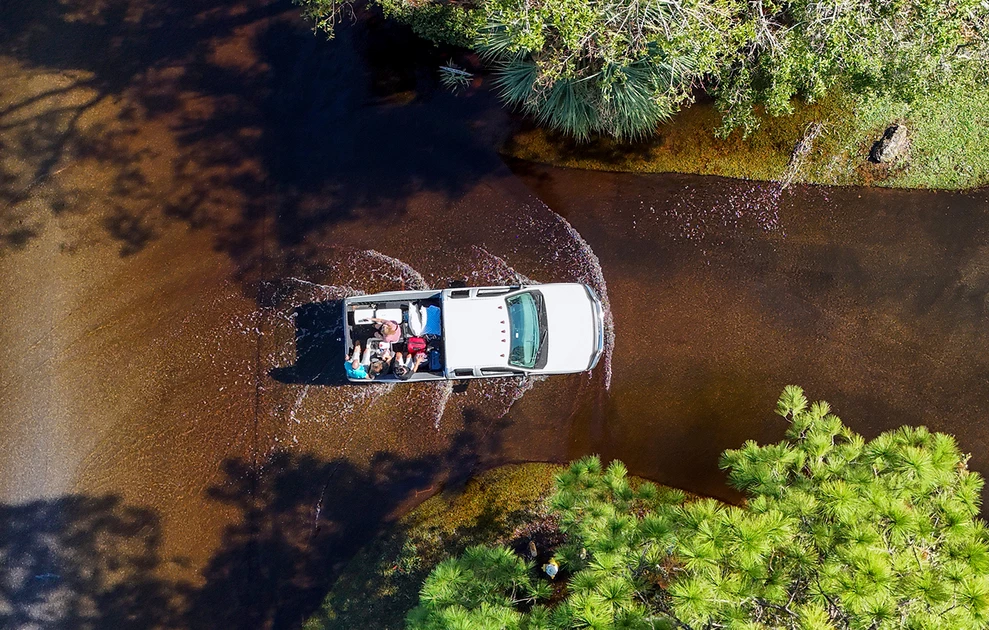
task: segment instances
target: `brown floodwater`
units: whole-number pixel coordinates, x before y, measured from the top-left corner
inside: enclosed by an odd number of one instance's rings
[[[989,356],[989,194],[985,191],[958,193],[851,188],[793,187],[782,191],[772,184],[675,175],[651,176],[578,171],[517,163],[514,170],[546,204],[566,218],[584,237],[599,258],[607,280],[616,330],[612,387],[602,406],[580,415],[588,427],[574,437],[578,452],[593,451],[625,460],[633,471],[673,485],[727,498],[722,479],[715,471],[718,454],[747,440],[774,441],[782,437],[786,423],[771,412],[784,385],[800,384],[812,399],[826,399],[847,424],[869,438],[906,423],[955,434],[973,469],[989,472]]]
[[[771,411],[784,384],[799,383],[868,437],[908,422],[954,433],[976,469],[987,473],[989,194],[778,187],[713,178],[587,173],[502,161],[494,149],[514,123],[482,85],[453,96],[438,87],[434,69],[454,54],[417,42],[404,30],[362,13],[330,42],[311,33],[288,2],[65,1],[7,3],[0,10],[0,345],[0,627],[139,628],[295,628],[314,608],[352,553],[397,513],[489,466],[514,461],[564,461],[590,452],[625,460],[633,472],[694,491],[733,500],[717,467],[718,453],[748,439],[777,440],[786,427]],[[473,383],[463,392],[438,384],[348,386],[340,381],[339,299],[358,292],[526,280],[590,282],[609,301],[611,339],[595,373],[524,382],[512,379]]]

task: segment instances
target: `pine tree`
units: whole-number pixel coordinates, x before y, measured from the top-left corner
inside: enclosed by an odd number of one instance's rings
[[[567,577],[565,599],[550,609],[545,605],[548,595],[533,567],[507,550],[475,548],[438,566],[423,586],[420,606],[409,616],[409,628],[604,628],[704,630],[718,628],[817,630],[972,630],[989,628],[989,530],[978,516],[983,479],[969,469],[952,436],[904,426],[868,442],[845,426],[825,402],[809,404],[800,387],[785,388],[776,410],[790,425],[784,441],[762,447],[751,441],[722,455],[721,463],[732,485],[747,494],[742,506],[730,506],[711,499],[685,500],[685,494],[630,481],[625,466],[616,461],[604,468],[596,456],[578,460],[558,476],[551,504],[569,541],[556,552]]]

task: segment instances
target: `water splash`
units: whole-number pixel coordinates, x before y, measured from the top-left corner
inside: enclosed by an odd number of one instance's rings
[[[601,300],[604,322],[605,343],[601,362],[605,373],[605,390],[610,391],[612,379],[612,358],[615,340],[615,328],[605,278],[600,260],[587,242],[573,226],[563,217],[544,204],[540,204],[550,218],[548,234],[552,234],[554,228],[562,229],[566,239],[553,239],[557,243],[569,243],[569,245],[558,245],[552,256],[552,261],[558,261],[562,255],[569,253],[575,264],[575,269],[572,278],[593,288]],[[530,217],[529,222],[534,224],[535,220]],[[567,247],[574,248],[568,253]]]
[[[429,285],[423,276],[407,263],[372,249],[363,251],[362,255],[373,261],[381,263],[386,267],[372,268],[371,272],[380,274],[400,284],[404,290],[428,290]]]
[[[365,383],[353,386],[348,388],[350,396],[341,405],[338,411],[344,415],[352,414],[359,408],[366,410],[372,406],[380,399],[394,390],[395,384],[391,383],[380,382],[378,383]],[[320,422],[325,422],[325,419],[321,419]]]
[[[453,381],[445,381],[435,385],[434,388],[436,390],[437,396],[433,413],[434,421],[433,425],[435,430],[439,430],[441,420],[444,414],[451,395],[453,391]]]
[[[532,389],[535,383],[546,379],[543,375],[534,377],[506,377],[489,380],[482,389],[482,393],[485,399],[484,404],[486,411],[496,418],[501,418],[508,414],[514,404],[524,396],[528,391]]]
[[[647,207],[650,214],[667,223],[666,232],[675,238],[687,241],[704,242],[726,233],[755,228],[767,232],[780,232],[784,234],[779,212],[780,202],[785,189],[777,183],[745,183],[739,182],[733,190],[712,203],[709,192],[691,187],[686,188],[675,204],[663,208],[658,212],[654,206]],[[646,201],[640,201],[640,208],[646,210]]]
[[[324,262],[318,277],[290,276],[277,280],[278,305],[256,309],[238,328],[245,333],[265,334],[269,340],[262,362],[272,366],[292,364],[295,345],[300,339],[319,344],[333,339],[315,339],[306,335],[341,337],[342,322],[330,322],[311,330],[299,330],[296,321],[297,307],[310,303],[344,298],[390,288],[425,291],[430,285],[424,275],[404,261],[374,249],[334,248],[336,254]],[[388,383],[371,383],[328,389],[305,384],[291,390],[281,408],[285,414],[284,433],[275,440],[279,448],[300,444],[299,437],[318,425],[329,425],[346,433],[345,443],[358,434],[361,423],[354,420],[365,415],[380,400],[396,396],[411,397],[415,404],[400,407],[417,409],[415,416],[439,431],[452,400],[453,382],[442,381],[410,387]],[[533,208],[538,220],[555,237],[549,242],[554,247],[557,265],[598,290],[607,306],[607,295],[598,259],[571,225],[551,211]],[[469,245],[456,260],[468,261],[469,269],[464,276],[476,284],[536,284],[528,275],[518,272],[503,257],[480,245]],[[473,390],[488,414],[502,418],[535,384],[536,380],[507,378],[480,381]],[[606,345],[606,386],[610,386],[610,340]],[[400,400],[393,400],[387,404],[389,409]],[[610,308],[607,327],[610,333]]]
[[[335,321],[335,325],[313,330],[307,329],[299,330],[296,323],[297,307],[317,302],[341,299],[357,295],[363,295],[364,291],[345,285],[324,284],[297,277],[287,277],[280,280],[283,289],[287,284],[293,287],[281,295],[278,306],[258,308],[250,317],[251,323],[263,321],[276,326],[287,324],[293,329],[294,335],[285,335],[286,341],[263,357],[264,364],[275,366],[291,363],[295,345],[301,341],[319,344],[326,337],[341,337],[343,320]],[[336,402],[338,406],[330,417],[338,417],[342,414],[350,414],[374,404],[377,399],[391,391],[391,385],[378,383],[348,388],[336,388],[346,396]],[[317,413],[306,413],[308,398],[313,391],[313,385],[302,385],[288,411],[289,426],[312,422],[325,423],[327,417]],[[290,439],[294,445],[298,443],[297,437],[293,434]],[[255,324],[255,329],[260,330],[261,324]]]
[[[309,385],[306,385],[301,388],[289,413],[289,418],[298,425],[301,421],[296,417],[296,413],[307,395],[310,387]]]
[[[358,295],[362,295],[366,292],[344,285],[344,286],[321,284],[295,277],[286,277],[285,281],[297,284],[301,287],[315,289],[321,292],[323,300],[341,299]]]
[[[529,285],[538,283],[516,270],[501,257],[494,254],[480,246],[472,245],[470,251],[472,255],[469,259],[478,263],[472,270],[469,277],[479,283],[501,284],[508,285]]]
[[[324,273],[336,280],[342,279],[348,284],[325,284],[294,276],[283,278],[280,282],[293,287],[280,296],[278,307],[260,308],[250,317],[251,325],[260,320],[291,323],[295,336],[285,335],[285,342],[268,356],[267,361],[272,365],[292,363],[293,345],[312,336],[315,343],[325,336],[342,337],[342,320],[331,327],[299,331],[294,323],[296,308],[305,304],[362,295],[366,292],[353,288],[348,282],[362,281],[367,283],[368,278],[379,278],[407,290],[425,290],[429,284],[419,272],[403,261],[375,250],[358,250],[341,247],[339,259],[331,262],[326,266]],[[364,383],[354,386],[334,388],[331,405],[332,409],[309,409],[308,399],[315,390],[309,384],[300,388],[288,410],[289,427],[300,424],[337,422],[341,418],[360,417],[379,400],[393,391],[394,383]],[[444,382],[440,387],[434,388],[433,400],[423,404],[423,408],[431,408],[435,426],[438,427],[452,391],[452,383]],[[291,443],[299,443],[293,434]]]

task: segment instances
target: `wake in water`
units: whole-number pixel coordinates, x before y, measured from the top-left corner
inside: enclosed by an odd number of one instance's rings
[[[280,334],[285,340],[269,350],[263,359],[266,364],[275,367],[292,364],[299,344],[310,344],[316,346],[331,346],[333,341],[342,341],[342,320],[338,317],[330,317],[327,326],[318,328],[302,328],[297,321],[298,307],[341,299],[365,293],[347,285],[326,284],[296,277],[288,277],[270,284],[277,284],[276,290],[280,298],[277,306],[258,309],[255,316],[266,321],[269,327],[286,329],[285,323],[292,324],[289,328],[294,334],[294,343],[287,329]],[[359,387],[335,388],[333,413],[322,414],[309,409],[307,403],[315,387],[307,383],[300,386],[288,411],[289,426],[310,423],[321,424],[339,422],[341,418],[349,417],[361,410],[365,411],[380,398],[390,392],[393,386],[386,383],[374,383]],[[391,276],[395,273],[394,265],[392,269],[377,269],[376,273]],[[370,258],[380,261],[375,252],[366,252]],[[289,440],[293,445],[299,443],[294,433]],[[282,447],[287,446],[286,440],[276,438]],[[335,364],[334,358],[330,358],[331,364]],[[403,271],[398,267],[399,275]]]
[[[485,383],[483,388],[480,388],[479,403],[492,418],[501,418],[507,415],[516,402],[522,398],[528,391],[532,389],[535,383],[543,381],[546,377],[539,376],[535,377],[508,377],[492,379]]]
[[[250,318],[250,324],[238,328],[260,335],[265,327],[273,329],[269,336],[274,344],[262,359],[264,364],[280,370],[293,364],[300,344],[322,347],[341,347],[340,357],[328,357],[330,371],[343,362],[343,341],[342,319],[332,310],[326,314],[325,326],[302,328],[297,321],[299,308],[368,293],[354,285],[373,287],[370,292],[394,290],[426,290],[430,285],[421,273],[405,262],[372,249],[364,250],[337,247],[334,259],[323,261],[318,277],[304,278],[293,276],[270,282],[269,292],[277,296],[277,305],[258,309]],[[284,426],[291,435],[274,438],[280,449],[299,443],[292,427],[313,428],[321,426],[341,430],[352,437],[359,425],[353,422],[358,418],[366,418],[376,403],[395,392],[394,383],[366,383],[329,388],[301,382],[290,400],[277,406],[287,412],[288,423]],[[402,388],[401,393],[416,397],[415,404],[402,407],[416,409],[432,419],[433,426],[438,428],[452,392],[452,382],[443,382],[424,387]]]
[[[391,257],[374,250],[365,250],[358,255],[378,264],[377,267],[368,267],[369,272],[392,280],[399,285],[398,290],[428,290],[429,285],[421,274],[408,264],[396,258]]]
[[[555,247],[549,261],[553,265],[549,270],[553,281],[577,281],[591,286],[599,296],[603,309],[605,336],[604,350],[601,361],[604,371],[604,383],[606,391],[610,391],[612,379],[612,359],[615,337],[613,316],[611,310],[607,287],[600,261],[588,243],[567,220],[544,204],[540,204],[541,213],[530,213],[525,222],[520,228],[522,232],[539,234]]]
[[[482,246],[473,245],[470,249],[470,257],[467,259],[473,261],[474,268],[467,274],[468,284],[517,285],[526,285],[539,284],[525,275],[517,271],[502,258],[490,252]]]
[[[272,306],[261,308],[238,328],[269,340],[261,363],[275,368],[293,364],[299,342],[330,348],[342,340],[342,322],[328,314],[324,325],[301,329],[296,321],[300,307],[339,300],[350,296],[392,290],[426,290],[432,285],[426,276],[407,262],[374,249],[330,248],[316,275],[290,276],[275,282],[277,298]],[[292,428],[323,426],[355,432],[354,418],[366,417],[378,400],[390,399],[378,412],[391,413],[390,409],[416,409],[415,416],[429,421],[438,432],[452,398],[452,381],[407,387],[376,383],[328,388],[300,382],[289,398],[276,405],[288,422],[283,426],[292,434],[277,441],[282,445],[299,443]],[[542,275],[549,281],[578,281],[592,286],[600,297],[604,308],[606,338],[603,359],[605,389],[610,389],[612,374],[611,366],[614,343],[614,328],[606,284],[598,257],[571,224],[542,203],[516,215],[522,220],[518,233],[537,236],[536,244],[551,247],[549,256],[539,260],[550,265]],[[478,244],[454,250],[444,261],[455,263],[451,273],[473,285],[537,285],[530,275],[519,272],[501,256]],[[467,397],[457,397],[458,405],[475,405],[491,418],[503,417],[534,385],[535,379],[504,378],[476,381]],[[338,357],[328,358],[332,370]],[[519,257],[531,259],[531,252],[527,251]]]

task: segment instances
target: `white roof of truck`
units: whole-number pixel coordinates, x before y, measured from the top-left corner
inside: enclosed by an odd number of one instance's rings
[[[507,358],[509,351],[506,304],[504,296],[454,299],[446,299],[443,306],[444,328],[444,340],[447,370],[466,368],[507,365]]]

